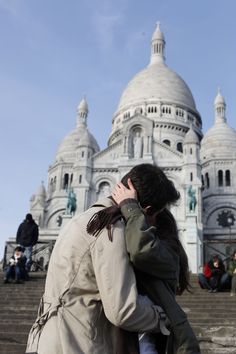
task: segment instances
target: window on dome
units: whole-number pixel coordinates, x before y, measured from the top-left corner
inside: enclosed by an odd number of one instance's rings
[[[67,172],[65,175],[64,173],[63,184],[63,189],[67,189],[68,187],[69,179],[69,175]]]
[[[223,172],[224,171],[220,170],[218,172],[218,186],[221,187],[223,186]]]
[[[182,154],[183,152],[183,145],[180,141],[178,144],[177,142],[177,151],[181,152]]]
[[[168,106],[163,106],[162,109],[162,113],[168,115],[172,114],[171,113],[171,108]]]
[[[225,175],[225,182],[226,186],[230,186],[231,185],[230,170],[226,170]]]
[[[81,156],[83,159],[84,155],[84,151],[81,152]]]
[[[193,179],[193,174],[194,173],[190,172],[190,180],[192,183]]]
[[[191,147],[190,149],[190,153],[192,156],[193,152],[193,149]]]
[[[79,184],[83,183],[82,182],[82,175],[79,175]]]
[[[184,117],[184,111],[181,109],[177,108],[176,111],[176,115],[180,117]]]
[[[166,139],[162,141],[164,142],[162,143],[164,143],[169,146],[171,145],[170,140]]]

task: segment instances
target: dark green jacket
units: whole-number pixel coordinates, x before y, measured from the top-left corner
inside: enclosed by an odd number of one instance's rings
[[[236,260],[234,260],[232,259],[229,264],[228,271],[228,273],[232,276],[236,268]]]
[[[161,306],[166,313],[170,321],[172,329],[167,344],[167,354],[197,354],[201,353],[197,339],[187,319],[186,315],[175,299],[175,293],[178,282],[179,274],[179,256],[170,248],[166,242],[158,239],[156,228],[148,225],[145,217],[136,200],[132,199],[128,199],[121,204],[121,212],[126,221],[126,229],[125,233],[127,248],[131,260],[136,270],[137,284],[142,293],[146,294],[154,303]]]

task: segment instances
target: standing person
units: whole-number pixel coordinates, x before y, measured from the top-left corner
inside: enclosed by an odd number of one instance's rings
[[[159,304],[165,311],[170,321],[171,327],[171,334],[169,338],[162,335],[144,333],[139,336],[139,345],[141,354],[167,353],[172,354],[176,353],[193,354],[200,353],[199,344],[185,314],[175,300],[176,291],[180,294],[189,289],[189,277],[187,256],[179,240],[177,226],[174,217],[166,207],[176,202],[179,198],[179,194],[172,183],[158,167],[146,164],[135,166],[113,190],[112,196],[120,208],[121,213],[126,223],[125,235],[127,248],[131,261],[135,267],[138,289],[142,295],[147,295],[155,304]],[[147,178],[148,172],[150,176]]]
[[[142,302],[138,296],[134,271],[127,253],[124,234],[125,224],[121,218],[120,209],[117,215],[117,207],[112,198],[104,198],[81,214],[75,216],[62,230],[55,244],[50,260],[45,287],[45,291],[40,303],[38,316],[30,331],[26,353],[36,352],[41,354],[138,354],[139,350],[135,332],[132,336],[132,332],[160,331],[160,327],[164,328],[163,322],[160,318],[159,308],[152,304]],[[129,342],[121,349],[121,343],[125,343],[122,331],[115,331],[119,326],[130,333]],[[91,227],[101,222],[96,238],[91,233]],[[112,231],[112,241],[109,227],[110,223],[110,216],[115,223]],[[147,181],[154,172],[149,171],[146,175]],[[98,211],[101,211],[101,219],[97,218]]]
[[[26,264],[26,269],[29,273],[32,261],[32,254],[33,246],[37,243],[38,239],[38,226],[33,219],[32,215],[29,213],[27,214],[26,215],[25,220],[21,223],[17,231],[16,239],[16,243],[18,244],[25,249],[25,255],[27,259]]]
[[[230,262],[229,263],[228,272],[231,278],[231,289],[230,296],[236,296],[236,250],[235,250],[232,256],[232,258]]]
[[[10,260],[9,259],[9,264],[5,272],[4,281],[4,283],[8,283],[12,279],[17,283],[21,283],[22,281],[26,279],[26,271],[25,266],[26,262],[26,258],[24,255],[24,250],[22,247],[18,246],[14,249],[14,253]]]

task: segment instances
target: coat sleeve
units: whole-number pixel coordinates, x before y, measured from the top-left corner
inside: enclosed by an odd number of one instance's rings
[[[20,243],[21,229],[22,229],[21,224],[18,228],[16,236],[16,243],[19,244]]]
[[[136,268],[151,275],[164,279],[168,278],[170,279],[175,278],[178,271],[176,268],[176,261],[174,259],[172,254],[164,243],[158,239],[156,232],[156,228],[148,225],[145,217],[136,200],[130,200],[121,206],[121,211],[127,223],[125,231],[125,235],[127,250],[130,256],[130,259]]]
[[[32,244],[33,246],[37,243],[38,239],[38,232],[39,234],[38,230],[38,226],[35,222],[33,231]]]
[[[234,272],[235,268],[234,262],[232,261],[230,261],[228,269],[228,273],[232,276]]]
[[[138,297],[134,272],[127,253],[124,236],[124,224],[121,222],[117,222],[114,227],[113,232],[113,241],[108,240],[108,234],[106,229],[99,235],[91,247],[91,254],[95,275],[105,314],[109,321],[115,325],[129,331],[149,331],[158,329],[159,319],[159,315],[157,309],[154,305],[141,304]]]

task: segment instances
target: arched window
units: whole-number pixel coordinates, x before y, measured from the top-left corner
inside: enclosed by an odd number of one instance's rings
[[[223,172],[224,171],[220,170],[218,172],[218,186],[221,187],[223,186]]]
[[[81,152],[81,156],[83,159],[84,155],[84,151]]]
[[[193,181],[193,174],[194,173],[190,172],[190,181]]]
[[[170,140],[166,139],[162,142],[169,146],[171,145]]]
[[[205,175],[206,185],[206,187],[209,188],[210,186],[210,182],[209,175],[207,172]]]
[[[53,192],[53,178],[51,178],[50,183],[50,192]]]
[[[183,145],[180,141],[178,144],[177,142],[177,151],[181,152],[182,154],[183,150]]]
[[[57,190],[56,189],[56,179],[57,179],[55,175],[53,182],[53,191]]]
[[[231,185],[230,174],[230,170],[226,170],[225,175],[225,182],[226,186],[230,186]]]
[[[83,183],[82,182],[82,175],[79,175],[79,184]]]
[[[192,156],[193,151],[192,147],[191,149],[190,147],[190,153]]]
[[[63,189],[67,189],[68,187],[69,179],[69,175],[67,172],[65,175],[64,173],[63,185]]]
[[[202,186],[203,190],[205,188],[204,177],[205,176],[201,175]]]

